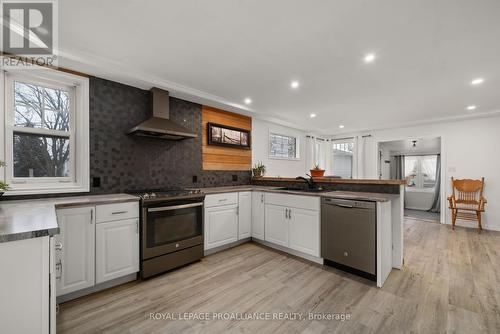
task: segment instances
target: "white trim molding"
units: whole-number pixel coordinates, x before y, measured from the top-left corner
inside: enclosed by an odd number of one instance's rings
[[[0,120],[0,127],[3,133],[0,137],[0,160],[4,160],[8,165],[0,171],[0,178],[10,184],[10,188],[4,195],[23,195],[86,192],[90,191],[89,150],[89,82],[88,78],[46,68],[39,68],[32,70],[17,70],[1,71],[0,92],[3,96],[3,102],[0,107],[4,116]],[[30,83],[39,84],[44,86],[68,91],[71,99],[70,130],[66,131],[14,127],[13,96],[13,83],[21,80]],[[13,131],[20,132],[63,136],[70,140],[70,175],[65,177],[15,178],[13,174]]]

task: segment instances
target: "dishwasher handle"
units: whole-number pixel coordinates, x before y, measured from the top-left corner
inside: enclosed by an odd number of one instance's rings
[[[349,209],[363,209],[374,210],[376,206],[376,203],[371,201],[348,200],[340,199],[334,199],[324,198],[322,202],[323,205],[335,206],[337,207]]]
[[[344,208],[354,208],[354,206],[352,205],[343,204],[335,203],[328,203],[326,204],[333,205]]]

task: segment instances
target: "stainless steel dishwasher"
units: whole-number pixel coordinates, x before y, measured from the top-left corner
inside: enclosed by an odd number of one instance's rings
[[[321,209],[321,252],[326,264],[373,280],[376,279],[376,202],[348,200],[328,198],[323,198]]]

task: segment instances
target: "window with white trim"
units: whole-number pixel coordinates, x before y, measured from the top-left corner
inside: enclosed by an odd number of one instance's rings
[[[0,159],[6,162],[3,178],[10,184],[10,191],[6,194],[41,194],[48,193],[89,191],[88,102],[88,79],[57,71],[41,69],[28,72],[3,72],[4,77],[5,117],[4,121],[5,135],[3,139],[4,153]]]
[[[355,145],[353,137],[352,139],[334,140],[332,144],[333,166],[333,175],[349,179],[353,178],[353,172],[355,153]]]
[[[271,158],[292,159],[299,159],[298,141],[297,137],[278,134],[270,133],[269,138],[269,155]]]
[[[414,189],[430,189],[434,188],[436,184],[437,168],[437,155],[423,155],[419,156],[404,156],[405,177],[408,181],[407,187]]]

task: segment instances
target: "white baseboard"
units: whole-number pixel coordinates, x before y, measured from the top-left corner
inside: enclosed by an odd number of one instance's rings
[[[473,221],[466,221],[458,220],[457,218],[456,225],[461,227],[477,229],[478,227],[477,222]],[[483,230],[500,231],[500,226],[488,224],[486,224],[482,223]],[[443,223],[451,226],[451,221],[447,221]]]
[[[307,254],[285,247],[271,243],[269,242],[254,238],[252,238],[253,241],[264,245],[290,254],[299,257],[303,258],[312,262],[314,262],[323,265],[324,263],[323,258],[321,258]]]

